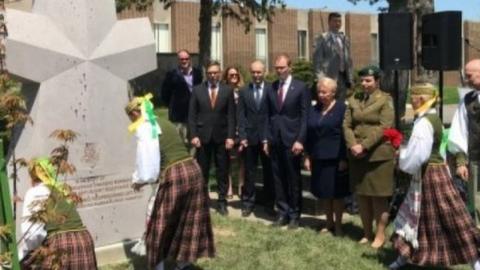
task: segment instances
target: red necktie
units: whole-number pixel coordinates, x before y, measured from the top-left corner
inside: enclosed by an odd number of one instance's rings
[[[284,85],[284,81],[279,81],[279,87],[277,91],[277,102],[278,108],[281,108],[283,104],[283,95],[284,91],[283,87]]]

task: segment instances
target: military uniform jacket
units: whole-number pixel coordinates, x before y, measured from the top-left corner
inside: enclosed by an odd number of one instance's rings
[[[343,124],[344,133],[346,144],[348,149],[359,143],[366,149],[367,153],[366,158],[370,161],[377,161],[390,160],[394,158],[394,147],[383,139],[383,133],[385,129],[393,126],[394,118],[394,113],[391,96],[377,89],[367,97],[367,94],[361,93],[357,93],[348,99],[348,104]]]

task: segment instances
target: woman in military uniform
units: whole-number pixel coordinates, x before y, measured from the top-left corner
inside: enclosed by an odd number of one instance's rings
[[[377,231],[373,243],[370,245],[374,248],[380,248],[385,243],[385,231],[388,221],[388,198],[393,194],[394,149],[391,144],[383,139],[384,129],[392,127],[394,119],[394,113],[391,97],[379,89],[380,70],[372,65],[364,68],[359,72],[362,90],[356,93],[348,99],[348,104],[343,125],[349,161],[351,191],[355,193],[358,201],[360,214],[364,231],[364,236],[358,243],[366,244],[373,239],[373,222],[375,218]]]

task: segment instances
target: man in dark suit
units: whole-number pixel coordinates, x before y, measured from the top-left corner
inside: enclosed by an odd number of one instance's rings
[[[187,145],[188,144],[187,133],[188,109],[190,97],[193,87],[201,83],[202,81],[202,72],[200,69],[192,67],[190,55],[187,50],[181,50],[177,52],[178,67],[168,72],[167,73],[163,82],[161,90],[161,96],[162,102],[168,106],[169,120],[174,123],[181,137]]]
[[[248,86],[239,91],[238,115],[238,124],[240,144],[240,150],[245,151],[245,171],[246,171],[244,184],[242,190],[242,216],[247,217],[252,213],[255,201],[255,178],[258,159],[260,155],[263,172],[263,189],[265,201],[268,209],[273,211],[274,191],[272,180],[272,171],[270,159],[265,154],[262,150],[263,146],[262,141],[265,137],[263,133],[265,129],[264,127],[267,123],[268,113],[266,99],[267,92],[271,91],[271,84],[264,82],[265,66],[261,61],[257,60],[250,65],[250,70],[252,81]]]
[[[228,187],[228,156],[227,151],[231,149],[234,145],[235,127],[235,110],[234,98],[232,89],[220,82],[221,70],[218,62],[211,62],[207,68],[207,81],[193,88],[189,106],[188,125],[191,145],[196,148],[196,158],[201,168],[206,184],[208,184],[211,157],[213,154],[216,167],[216,174],[218,189],[218,212],[223,215],[228,215],[226,196]]]
[[[307,110],[310,104],[310,95],[305,84],[303,82],[293,79],[291,75],[291,62],[287,54],[280,54],[275,61],[275,69],[279,79],[272,84],[272,90],[267,93],[267,101],[269,113],[268,135],[264,143],[264,151],[271,154],[278,217],[274,225],[281,226],[288,224],[290,229],[298,228],[301,211],[302,190],[300,169],[301,171],[301,155],[303,151],[303,147],[306,137],[306,132]]]

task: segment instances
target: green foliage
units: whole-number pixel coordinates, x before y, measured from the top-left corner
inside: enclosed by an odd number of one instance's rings
[[[144,10],[150,6],[151,5],[152,5],[154,0],[115,0],[117,13],[118,12],[122,12],[120,11],[133,7],[138,10]]]
[[[456,87],[452,87],[446,86],[447,87],[444,87],[443,95],[444,93],[443,99],[443,103],[446,104],[458,104],[460,100],[459,99],[458,88]]]
[[[23,96],[20,94],[21,84],[14,80],[9,77],[5,72],[4,74],[0,74],[0,139],[3,139],[7,144],[7,146],[11,136],[11,131],[14,126],[18,124],[22,124],[26,122],[32,122],[28,114]],[[5,151],[9,148],[8,147],[4,147]]]
[[[303,60],[299,60],[295,62],[294,62],[292,66],[292,74],[294,78],[302,81],[306,83],[310,90],[315,83],[316,81],[316,76],[314,71],[312,62]]]
[[[265,81],[269,82],[270,83],[271,83],[278,79],[278,75],[277,77],[276,73],[272,72],[268,73],[265,76]]]
[[[237,67],[242,77],[245,84],[246,84],[252,81],[251,75],[248,69],[248,68],[239,65]]]

